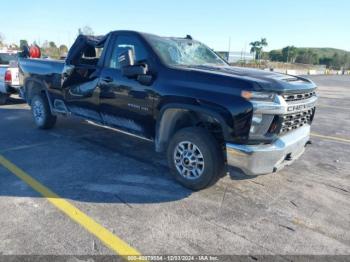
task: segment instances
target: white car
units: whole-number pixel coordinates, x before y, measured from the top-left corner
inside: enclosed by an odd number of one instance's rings
[[[4,50],[0,50],[0,105],[6,103],[7,99],[10,95],[19,92],[19,76],[18,65],[17,58],[18,60],[18,55],[17,51]]]

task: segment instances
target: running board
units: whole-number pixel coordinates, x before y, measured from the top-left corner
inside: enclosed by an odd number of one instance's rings
[[[55,113],[66,114],[66,115],[70,114],[70,113],[67,108],[64,102],[65,101],[63,101],[59,99],[55,99],[54,101],[53,110]]]
[[[146,138],[146,137],[131,133],[117,128],[108,126],[101,124],[98,123],[90,120],[86,120],[87,123],[92,125],[100,127],[114,131],[130,136],[150,142],[154,142],[154,140],[152,139]]]

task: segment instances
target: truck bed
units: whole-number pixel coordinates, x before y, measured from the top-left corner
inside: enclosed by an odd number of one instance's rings
[[[20,68],[23,73],[23,74],[40,75],[52,76],[58,74],[60,75],[62,72],[65,64],[63,60],[40,59],[39,59],[20,58],[19,61]]]

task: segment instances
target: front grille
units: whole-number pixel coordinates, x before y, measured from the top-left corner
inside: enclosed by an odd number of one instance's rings
[[[315,107],[311,109],[292,114],[289,114],[281,116],[281,124],[280,133],[285,133],[294,130],[307,124],[311,124],[315,111]]]
[[[291,101],[297,101],[301,100],[308,99],[316,95],[316,92],[314,91],[310,92],[308,92],[293,94],[284,94],[283,96],[284,100],[288,102]]]

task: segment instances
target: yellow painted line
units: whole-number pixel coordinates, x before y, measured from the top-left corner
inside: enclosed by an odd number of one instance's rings
[[[314,133],[311,133],[311,137],[312,136],[325,139],[330,140],[341,142],[350,143],[350,140],[348,139],[336,137],[331,136],[327,136]]]
[[[48,188],[43,185],[14,164],[1,155],[0,156],[0,164],[10,171],[12,173],[22,180],[45,198],[52,204],[57,208],[92,234],[98,238],[108,247],[126,260],[127,260],[127,256],[141,256],[139,252],[135,249],[130,246],[120,238],[109,231],[69,202],[63,199],[56,194]]]

